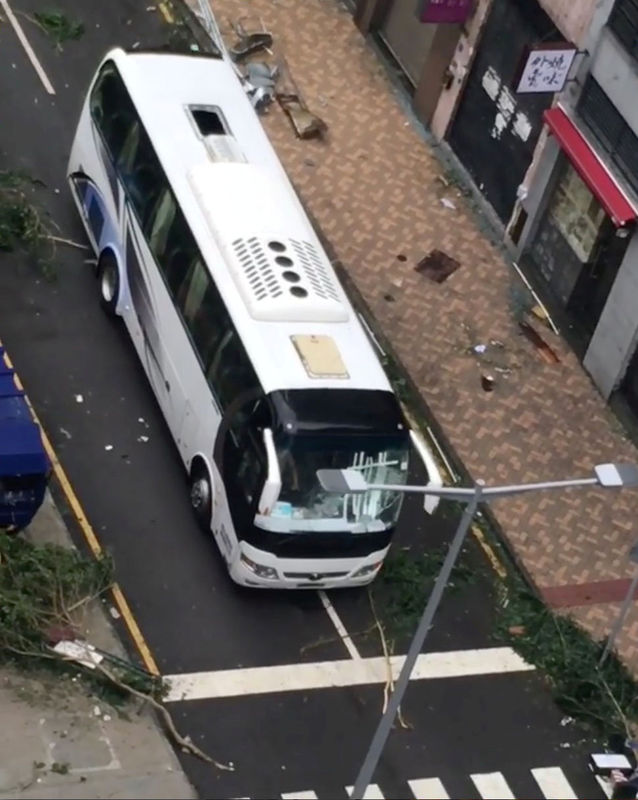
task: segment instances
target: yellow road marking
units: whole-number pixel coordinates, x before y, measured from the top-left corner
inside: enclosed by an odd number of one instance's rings
[[[471,530],[479,545],[484,552],[491,566],[498,576],[503,580],[507,577],[507,573],[506,569],[502,563],[478,526],[473,525]],[[400,400],[401,408],[409,424],[417,431],[421,430],[421,427],[416,419],[412,414],[409,408]],[[453,476],[449,475],[449,471],[439,458],[437,460],[442,471],[450,482]]]
[[[164,2],[160,2],[158,5],[159,10],[167,23],[171,25],[175,23],[175,19],[168,5]]]
[[[477,526],[472,526],[472,533],[487,557],[490,564],[499,577],[503,580],[507,577],[507,572],[504,566],[489,543],[488,543],[482,530]]]
[[[43,444],[52,466],[56,478],[92,552],[95,557],[101,556],[104,552],[90,524],[50,441],[28,397],[25,392],[25,400],[35,421],[40,428]],[[124,620],[148,672],[154,675],[160,675],[158,667],[143,636],[127,602],[118,584],[114,583],[111,590],[116,607]],[[14,380],[18,389],[25,391],[19,376],[14,372]],[[14,369],[13,364],[5,350],[4,359],[9,369]]]

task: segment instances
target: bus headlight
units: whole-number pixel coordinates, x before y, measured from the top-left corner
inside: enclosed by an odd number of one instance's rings
[[[256,563],[245,554],[242,552],[240,556],[240,560],[252,573],[261,578],[268,579],[278,579],[278,573],[274,568]]]
[[[363,577],[372,573],[378,570],[381,566],[383,562],[379,561],[369,565],[364,566],[355,572],[352,576],[354,578]]]

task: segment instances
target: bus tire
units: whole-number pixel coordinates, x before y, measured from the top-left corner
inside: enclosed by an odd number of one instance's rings
[[[100,257],[98,264],[97,272],[99,284],[100,298],[100,303],[102,308],[108,316],[112,317],[116,316],[116,310],[119,297],[120,287],[120,282],[119,269],[117,260],[112,252],[107,250]]]
[[[189,497],[191,507],[201,529],[205,532],[210,532],[212,509],[212,489],[210,479],[206,469],[202,464],[195,464],[191,472]]]

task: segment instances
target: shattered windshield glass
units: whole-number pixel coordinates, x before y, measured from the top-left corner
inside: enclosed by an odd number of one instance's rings
[[[276,531],[350,531],[354,533],[387,530],[395,525],[401,508],[403,494],[395,491],[373,490],[360,494],[335,494],[324,492],[317,478],[317,470],[325,468],[339,469],[350,468],[361,470],[368,483],[405,484],[408,480],[409,441],[407,437],[375,437],[371,436],[345,437],[302,435],[276,443],[282,484],[279,499],[269,517],[258,516],[255,521],[257,526]]]

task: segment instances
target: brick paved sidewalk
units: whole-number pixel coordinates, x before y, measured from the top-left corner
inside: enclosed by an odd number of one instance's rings
[[[445,186],[442,167],[401,106],[378,57],[356,29],[349,12],[338,0],[212,0],[214,12],[227,41],[234,39],[228,22],[248,14],[260,15],[275,37],[276,51],[284,54],[310,108],[324,118],[330,128],[326,142],[299,141],[280,109],[274,105],[264,119],[265,127],[294,182],[472,477],[508,483],[588,475],[593,464],[610,460],[636,460],[638,456],[570,349],[541,322],[535,326],[560,360],[550,364],[519,330],[522,290],[511,267],[481,229],[485,229],[453,184]],[[575,491],[498,501],[492,507],[514,550],[539,588],[554,602],[565,607],[593,633],[605,635],[627,587],[627,552],[634,540],[638,495],[634,492]],[[414,271],[414,266],[434,247],[459,260],[461,267],[440,285]],[[624,657],[638,669],[638,611],[634,605],[619,644]],[[481,388],[481,372],[490,372],[497,378],[493,392]],[[499,341],[482,358],[471,352],[471,345]],[[510,372],[494,371],[494,364],[480,364],[480,358],[495,360]],[[454,210],[441,203],[442,197],[453,201]]]

